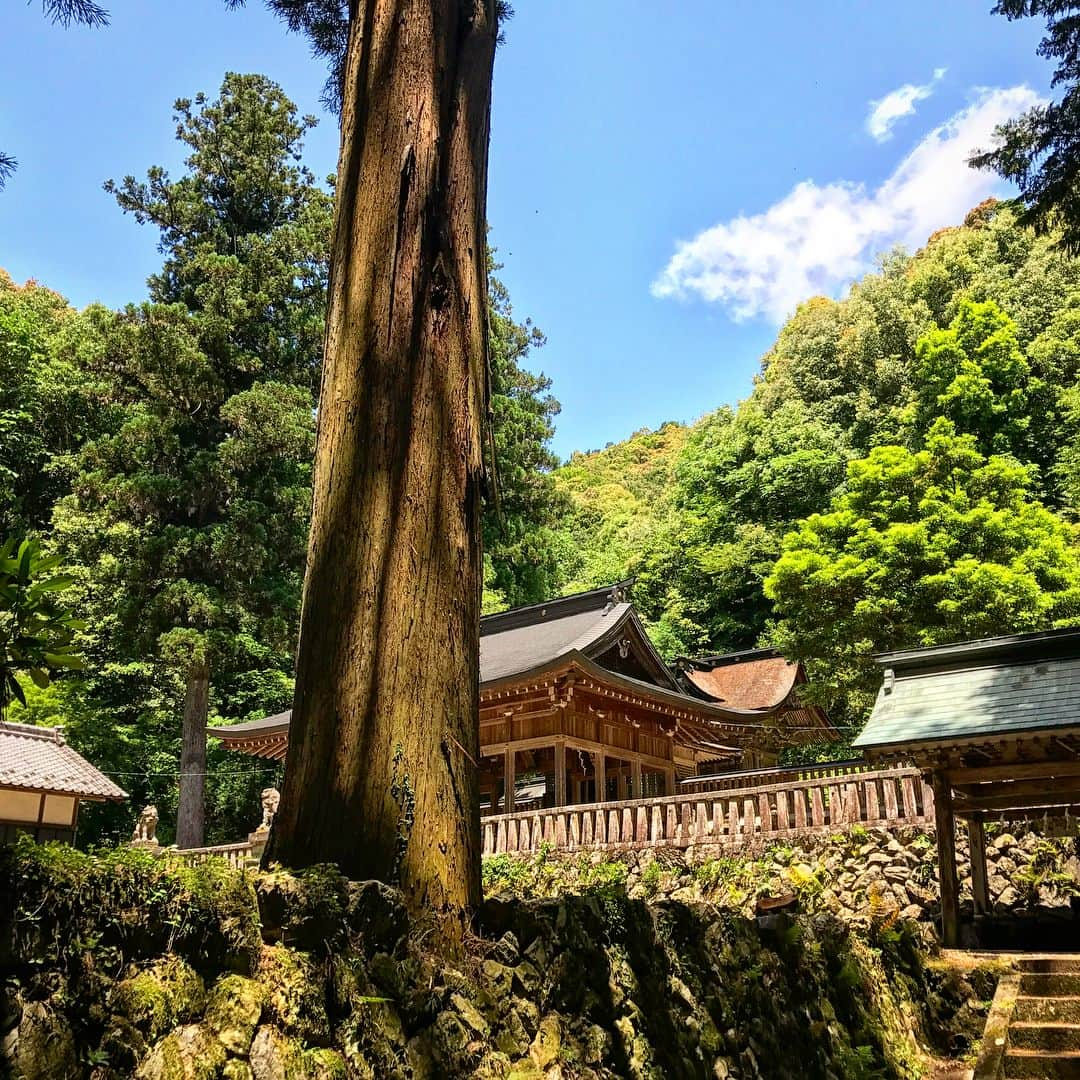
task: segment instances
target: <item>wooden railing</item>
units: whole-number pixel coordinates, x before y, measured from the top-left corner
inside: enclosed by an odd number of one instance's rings
[[[561,850],[598,849],[621,850],[651,847],[688,847],[700,844],[735,846],[860,824],[865,827],[932,824],[934,817],[932,792],[915,768],[897,768],[789,781],[784,783],[622,802],[574,806],[486,817],[482,822],[482,851],[485,856],[505,852],[533,852],[545,844]]]
[[[167,857],[192,866],[200,864],[212,858],[223,858],[230,867],[239,869],[249,864],[255,856],[253,845],[249,840],[237,843],[200,848],[182,849],[164,849],[164,853]]]
[[[785,784],[794,781],[809,780],[845,776],[873,771],[877,766],[860,759],[853,759],[814,765],[774,767],[751,770],[732,771],[705,776],[689,777],[679,782],[679,794],[724,791],[740,788]]]

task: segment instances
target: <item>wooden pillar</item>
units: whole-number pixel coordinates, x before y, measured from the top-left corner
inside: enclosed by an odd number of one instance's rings
[[[504,813],[510,813],[514,812],[516,773],[515,769],[516,761],[516,751],[511,747],[506,750],[504,756]]]
[[[959,907],[955,849],[955,836],[951,786],[942,771],[934,771],[931,782],[934,796],[942,918],[941,932],[943,944],[947,947],[956,947],[958,940]]]
[[[631,763],[631,774],[633,798],[639,800],[642,796],[642,771],[640,759],[634,758]]]
[[[665,794],[670,797],[676,794],[676,771],[674,766],[665,769],[665,783],[666,787]]]
[[[974,907],[976,915],[984,915],[989,913],[990,905],[986,857],[986,840],[984,824],[980,815],[967,820]]]
[[[567,805],[566,792],[566,746],[564,740],[557,740],[554,745],[555,797],[555,805],[559,807]]]
[[[596,802],[600,803],[606,801],[606,759],[605,754],[602,749],[596,755],[595,760],[594,775],[596,791]]]

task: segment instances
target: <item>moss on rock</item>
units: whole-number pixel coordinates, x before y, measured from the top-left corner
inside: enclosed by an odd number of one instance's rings
[[[0,907],[2,1051],[10,1064],[34,1050],[40,1075],[81,1075],[94,1062],[95,1079],[228,1080],[413,1080],[478,1077],[488,1080],[612,1080],[624,1077],[673,1080],[868,1077],[915,1079],[931,1051],[957,1048],[979,1025],[997,973],[944,971],[928,961],[922,924],[904,921],[882,903],[862,921],[836,917],[823,904],[764,929],[738,909],[698,899],[754,891],[764,879],[760,868],[717,863],[688,885],[694,871],[669,860],[662,865],[682,898],[674,900],[661,886],[651,901],[627,895],[640,886],[602,861],[571,862],[581,891],[489,900],[480,911],[470,949],[457,968],[432,952],[423,928],[407,921],[399,895],[384,885],[347,882],[328,868],[299,877],[211,869],[200,882],[228,881],[229,903],[217,908],[189,876],[155,864],[62,859],[56,880],[47,879],[48,863],[35,854],[8,864],[11,894],[18,897],[23,872],[42,909],[28,930]],[[127,913],[143,901],[143,889],[170,897],[174,933],[137,935]],[[825,849],[839,876],[849,860],[875,855],[859,837]],[[811,892],[819,871],[808,860],[776,852],[769,863],[791,867]],[[269,940],[254,946],[246,929],[257,890]],[[557,890],[555,859],[541,865],[543,888]],[[113,897],[101,888],[106,866],[122,878]],[[902,850],[914,873],[922,873],[922,852]],[[112,986],[109,971],[126,973]]]
[[[111,1002],[112,1010],[133,1025],[152,1041],[178,1024],[195,1018],[203,1009],[205,1001],[205,990],[202,978],[180,957],[174,955],[165,957],[140,970],[135,970],[117,984]]]
[[[30,1002],[25,1005],[15,1036],[6,1048],[11,1060],[14,1075],[21,1080],[52,1080],[77,1074],[76,1049],[72,1030],[58,1004],[51,1002]]]
[[[217,1080],[226,1064],[226,1052],[214,1035],[200,1024],[189,1024],[176,1029],[158,1041],[135,1073],[136,1080]]]
[[[261,1017],[267,994],[263,984],[252,979],[237,975],[228,975],[217,982],[209,993],[204,1021],[230,1053],[246,1057],[251,1045],[255,1031]]]
[[[295,951],[283,945],[264,946],[260,954],[256,975],[265,990],[265,1014],[286,1033],[315,1044],[325,1044],[330,1035],[323,979],[317,965],[308,954]]]

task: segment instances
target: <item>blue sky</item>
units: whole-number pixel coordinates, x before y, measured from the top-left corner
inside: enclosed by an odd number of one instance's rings
[[[1034,53],[1043,27],[990,16],[991,0],[823,0],[688,0],[662,5],[635,0],[519,0],[496,64],[488,215],[517,315],[530,315],[550,339],[533,364],[549,373],[563,406],[555,450],[593,449],[669,419],[687,420],[745,395],[780,322],[799,300],[820,291],[837,295],[895,242],[914,247],[996,189],[993,180],[964,168],[963,155],[999,121],[1048,93],[1049,69]],[[51,27],[35,1],[6,3],[0,21],[0,147],[19,158],[20,170],[0,195],[0,265],[20,281],[33,276],[81,305],[96,299],[114,306],[145,296],[145,278],[159,263],[154,234],[122,215],[100,186],[105,179],[181,161],[170,118],[174,98],[217,89],[226,70],[263,72],[278,81],[302,109],[324,117],[308,141],[307,162],[319,176],[334,171],[338,146],[334,123],[317,104],[325,74],[300,38],[291,37],[253,0],[246,11],[227,12],[221,0],[111,0],[112,26],[102,32]]]

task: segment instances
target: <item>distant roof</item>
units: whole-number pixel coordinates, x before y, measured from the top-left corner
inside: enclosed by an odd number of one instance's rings
[[[127,794],[67,744],[61,728],[0,722],[0,787],[76,796],[94,800],[124,800]]]
[[[777,708],[786,701],[801,675],[800,665],[784,658],[777,650],[766,648],[680,661],[686,680],[710,699],[733,708],[757,711],[770,711]]]
[[[1023,733],[1080,727],[1080,629],[1066,629],[969,641],[945,646],[884,654],[875,658],[884,670],[883,683],[867,725],[853,745],[866,750],[880,751],[926,743],[990,741]]]

